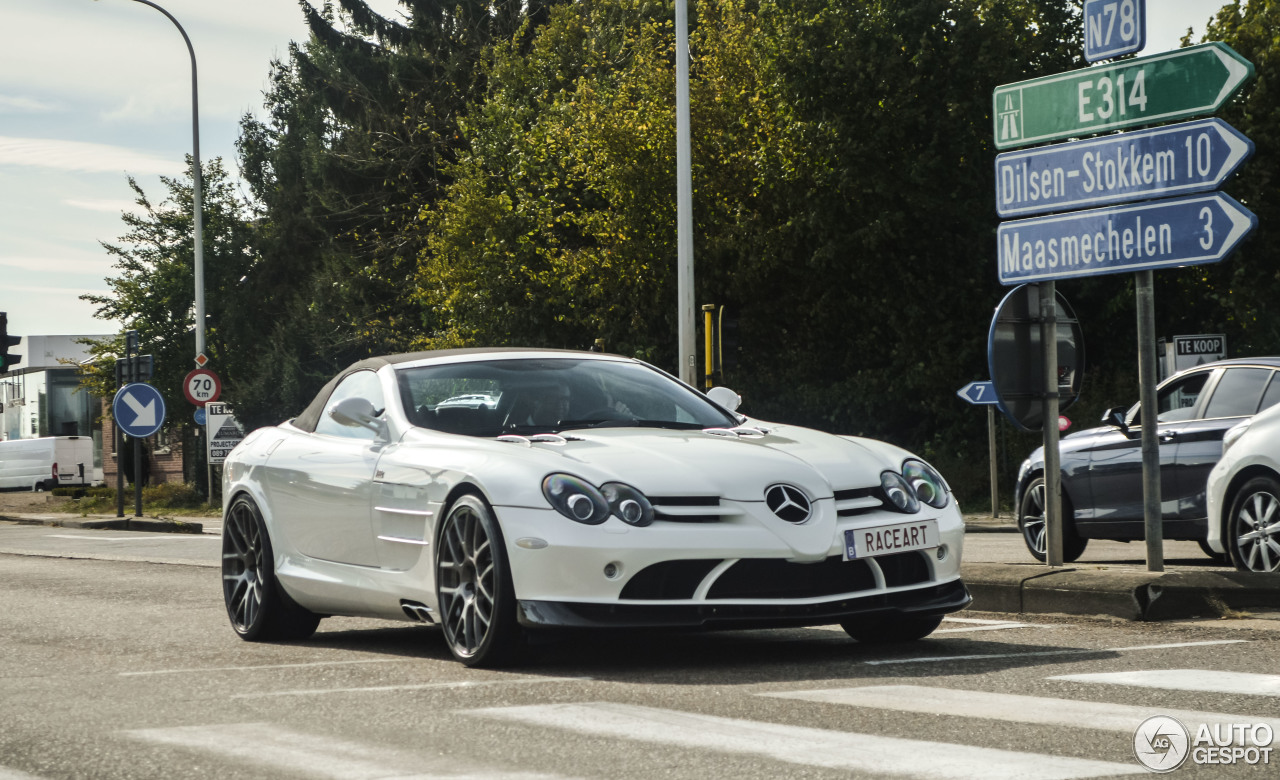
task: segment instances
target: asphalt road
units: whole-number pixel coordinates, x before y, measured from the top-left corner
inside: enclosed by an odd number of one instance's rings
[[[510,671],[471,671],[452,661],[438,631],[406,624],[333,618],[306,643],[246,644],[230,631],[220,597],[216,538],[78,531],[0,523],[0,778],[515,778],[831,778],[862,777],[999,778],[1104,777],[1146,774],[1133,753],[1135,728],[1150,714],[1175,714],[1195,733],[1200,723],[1269,724],[1280,733],[1280,620],[1250,620],[1147,624],[1116,621],[963,613],[925,641],[898,647],[861,646],[834,628],[690,635],[630,633],[572,637],[541,647],[529,665]],[[1191,777],[1274,777],[1278,755],[1269,766],[1197,766],[1190,759],[1176,774]]]

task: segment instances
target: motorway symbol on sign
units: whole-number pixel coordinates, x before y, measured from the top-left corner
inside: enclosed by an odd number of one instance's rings
[[[998,401],[991,381],[975,381],[968,384],[956,392],[958,396],[974,405],[996,405]]]
[[[1216,263],[1225,258],[1257,225],[1257,217],[1228,195],[1215,193],[1003,222],[998,228],[998,273],[1001,284],[1012,285],[1033,281],[1056,280],[1159,268]]]
[[[1182,119],[1213,113],[1242,85],[1254,76],[1254,66],[1224,43],[1212,42],[1192,47],[1000,86],[993,91],[993,116],[996,146],[1002,150],[1111,130]]]
[[[165,419],[165,403],[158,390],[153,386],[142,383],[134,383],[123,386],[117,393],[112,403],[113,417],[116,424],[124,434],[135,438],[145,438],[159,431]]]
[[[1139,51],[1145,46],[1145,0],[1085,0],[1083,11],[1085,39],[1085,57],[1088,62],[1093,62]]]
[[[1254,153],[1254,143],[1222,120],[1212,118],[1092,139],[1003,153],[996,157],[996,207],[1001,217],[1021,216],[1214,190]]]

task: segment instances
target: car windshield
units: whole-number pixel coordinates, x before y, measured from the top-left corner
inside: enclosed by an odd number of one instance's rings
[[[650,367],[630,362],[576,358],[542,358],[534,359],[496,359],[396,369],[404,412],[416,426],[447,432],[482,437],[510,434],[528,435],[577,429],[615,427],[645,427],[687,429],[731,427],[739,422],[696,391]]]

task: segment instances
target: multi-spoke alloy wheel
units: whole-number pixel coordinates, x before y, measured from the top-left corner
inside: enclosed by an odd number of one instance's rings
[[[515,619],[513,590],[500,530],[487,504],[476,495],[462,495],[453,505],[440,528],[436,568],[439,608],[444,634],[454,656],[468,666],[494,666],[514,660],[521,642],[520,631]]]
[[[1258,477],[1247,483],[1238,494],[1231,511],[1229,529],[1231,556],[1237,568],[1245,571],[1266,572],[1280,572],[1280,483],[1268,477]]]
[[[230,506],[225,517],[222,538],[222,572],[224,599],[230,620],[235,631],[245,640],[302,639],[313,634],[321,618],[295,604],[279,591],[275,581],[271,547],[264,523],[255,503],[246,496],[239,496]]]
[[[1026,489],[1019,507],[1017,523],[1029,552],[1038,560],[1044,562],[1047,556],[1046,488],[1044,478],[1036,478]],[[1081,556],[1087,544],[1087,540],[1076,535],[1072,524],[1067,518],[1071,517],[1072,512],[1070,503],[1064,494],[1061,501],[1061,514],[1063,518],[1063,562],[1073,562]]]

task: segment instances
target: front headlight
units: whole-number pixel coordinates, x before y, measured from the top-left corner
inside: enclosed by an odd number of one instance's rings
[[[543,480],[542,488],[544,495],[552,506],[559,512],[570,519],[585,524],[594,525],[602,523],[607,519],[610,513],[610,505],[600,491],[582,479],[566,474],[551,474]]]
[[[881,489],[893,509],[906,513],[915,513],[919,511],[920,505],[915,493],[910,485],[902,475],[892,471],[884,471],[881,476]]]
[[[654,511],[650,502],[639,490],[623,483],[613,482],[602,485],[600,490],[607,502],[613,514],[627,524],[639,527],[650,525],[654,519]]]
[[[1226,431],[1223,438],[1223,455],[1237,442],[1250,427],[1252,421],[1252,417],[1234,426]]]
[[[921,502],[938,509],[944,508],[948,501],[949,487],[943,478],[933,467],[917,459],[907,459],[902,465],[903,476],[912,488],[915,495]]]

